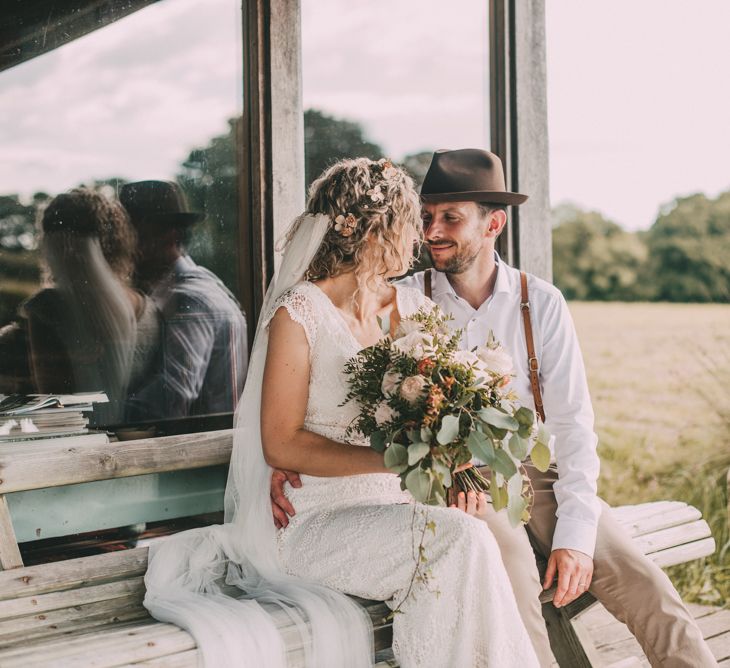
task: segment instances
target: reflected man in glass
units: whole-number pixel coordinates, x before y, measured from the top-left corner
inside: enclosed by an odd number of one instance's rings
[[[247,368],[247,343],[246,320],[234,295],[215,274],[194,262],[186,251],[195,224],[204,218],[204,214],[190,211],[181,188],[174,182],[149,180],[125,184],[120,191],[120,200],[128,212],[138,237],[135,284],[152,298],[162,313],[163,331],[158,370],[129,400],[128,420],[133,421],[233,412],[241,393]]]

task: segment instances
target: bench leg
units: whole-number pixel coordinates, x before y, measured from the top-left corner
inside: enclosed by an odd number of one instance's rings
[[[545,620],[551,647],[556,660],[560,668],[599,668],[602,664],[589,636],[585,632],[579,635],[571,622],[569,611],[562,608],[555,608],[551,601],[542,605],[542,613]]]

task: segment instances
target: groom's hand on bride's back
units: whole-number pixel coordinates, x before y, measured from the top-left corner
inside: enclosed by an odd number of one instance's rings
[[[274,523],[277,529],[285,528],[289,522],[289,517],[295,516],[295,510],[284,492],[284,487],[287,481],[295,488],[301,487],[301,481],[298,473],[291,471],[278,469],[274,469],[272,473],[270,488],[270,492],[272,512]]]

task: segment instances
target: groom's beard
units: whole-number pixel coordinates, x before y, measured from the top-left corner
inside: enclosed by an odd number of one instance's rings
[[[433,267],[438,271],[450,274],[457,274],[465,271],[474,264],[482,249],[481,244],[478,244],[469,242],[461,246],[456,242],[449,240],[441,239],[427,242],[428,251]],[[431,245],[438,247],[440,250],[432,250]],[[446,246],[445,248],[441,249],[442,246]]]

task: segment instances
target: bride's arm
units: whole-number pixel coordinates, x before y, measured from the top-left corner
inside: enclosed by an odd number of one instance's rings
[[[367,447],[359,447],[337,442],[303,428],[308,398],[310,370],[309,357],[309,345],[303,328],[291,319],[285,308],[279,308],[270,323],[268,351],[263,378],[261,418],[261,432],[264,455],[268,464],[273,467],[316,476],[329,477],[381,472],[387,472],[382,455]]]

